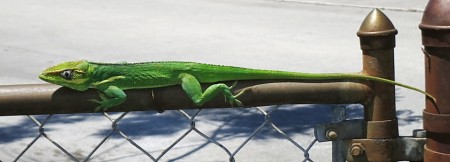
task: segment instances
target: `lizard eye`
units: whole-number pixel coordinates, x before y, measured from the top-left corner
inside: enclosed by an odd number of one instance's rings
[[[73,71],[71,70],[65,70],[61,72],[60,75],[61,77],[67,80],[69,80],[73,79]]]

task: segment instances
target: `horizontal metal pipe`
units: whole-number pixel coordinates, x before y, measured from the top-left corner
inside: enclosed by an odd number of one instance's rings
[[[281,81],[239,81],[234,91],[236,93],[249,86],[248,90],[238,98],[246,107],[285,104],[304,104],[308,103],[327,104],[338,104],[361,103],[365,102],[369,97],[370,93],[368,88],[364,83],[348,82],[317,82],[313,83],[309,82]],[[32,85],[6,85],[0,86],[0,116],[17,115],[52,114],[85,113],[92,113],[97,104],[86,100],[91,99],[98,99],[98,92],[94,89],[81,92],[50,84],[34,84]],[[229,103],[224,102],[224,98],[221,94],[211,101],[202,106],[196,106],[189,100],[180,85],[151,89],[142,89],[126,90],[127,100],[119,106],[110,108],[108,111],[113,112],[155,110],[161,112],[165,110],[170,110],[200,108],[221,108],[232,107]],[[225,84],[231,85],[232,81]],[[204,87],[209,86],[205,83]]]

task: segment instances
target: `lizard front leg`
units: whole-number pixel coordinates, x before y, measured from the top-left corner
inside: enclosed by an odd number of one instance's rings
[[[99,95],[101,100],[91,99],[89,101],[95,102],[100,104],[101,105],[95,108],[96,112],[101,110],[106,111],[108,108],[119,105],[125,101],[126,99],[126,95],[123,90],[122,90],[116,86],[112,85],[111,82],[118,79],[122,79],[126,77],[120,76],[115,76],[103,81],[99,82],[93,84],[93,87],[99,90]]]
[[[225,97],[225,101],[229,102],[232,106],[235,104],[242,107],[242,103],[238,100],[235,98],[238,96],[232,96],[234,95],[230,92],[232,87],[230,87],[222,83],[214,84],[210,86],[203,92],[202,91],[201,86],[199,82],[195,77],[191,75],[186,73],[182,73],[179,77],[181,81],[181,85],[183,89],[191,100],[197,105],[200,106],[209,101],[219,94],[220,93],[222,93]]]

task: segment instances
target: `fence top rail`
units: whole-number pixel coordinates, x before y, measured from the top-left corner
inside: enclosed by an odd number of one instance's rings
[[[363,83],[339,81],[333,82],[298,82],[290,80],[262,80],[254,81],[251,80],[247,81],[240,81],[234,90],[235,93],[247,87],[251,88],[238,98],[243,102],[245,107],[286,104],[304,104],[308,103],[327,104],[339,104],[364,103],[369,97],[369,88]],[[23,85],[0,85],[0,116],[19,115],[54,114],[89,113],[93,113],[96,104],[88,101],[88,99],[98,98],[98,92],[93,89],[81,92],[56,85],[48,84],[27,84]],[[181,88],[181,86],[171,86],[159,88],[126,90],[127,100],[119,106],[110,108],[108,111],[113,112],[136,111],[142,111],[155,110],[161,112],[165,110],[189,109],[196,108],[228,108],[232,106],[228,103],[224,102],[224,98],[220,95],[211,101],[202,106],[196,106],[190,101]],[[209,84],[203,84],[204,88]],[[225,84],[232,84],[230,81]]]

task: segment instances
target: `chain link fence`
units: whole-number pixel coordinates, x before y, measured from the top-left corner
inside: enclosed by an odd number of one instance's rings
[[[183,157],[193,154],[200,156],[209,156],[197,152],[207,145],[212,145],[219,149],[226,154],[227,159],[218,159],[211,157],[212,161],[239,161],[236,157],[248,144],[251,140],[265,140],[269,138],[283,139],[296,149],[290,149],[290,154],[302,155],[303,159],[296,159],[302,161],[314,161],[310,156],[310,151],[317,142],[317,140],[304,130],[313,129],[313,122],[322,122],[331,116],[325,114],[321,114],[329,117],[320,117],[319,121],[313,119],[317,114],[311,114],[310,118],[307,118],[308,114],[298,115],[300,113],[305,113],[314,109],[318,112],[328,111],[329,107],[309,107],[307,111],[296,111],[296,106],[289,105],[283,106],[259,107],[246,109],[233,108],[235,109],[209,110],[189,110],[167,111],[161,114],[153,114],[148,117],[156,119],[166,113],[173,118],[178,118],[177,121],[189,125],[179,132],[181,133],[166,148],[159,150],[150,149],[139,142],[139,137],[135,139],[126,134],[134,134],[135,129],[125,128],[133,125],[133,113],[138,114],[142,112],[104,113],[102,115],[103,120],[108,119],[111,128],[103,130],[95,135],[102,138],[96,138],[101,140],[96,142],[94,147],[86,154],[74,152],[70,145],[60,144],[69,139],[53,138],[59,131],[49,126],[53,120],[59,121],[68,118],[68,123],[77,122],[80,117],[73,121],[70,116],[52,115],[47,115],[27,116],[37,130],[35,137],[25,145],[13,161],[26,161],[33,160],[33,153],[32,149],[37,150],[41,149],[37,141],[49,141],[59,153],[65,156],[67,160],[76,161],[97,161],[99,155],[105,151],[98,151],[107,143],[109,139],[116,139],[120,137],[140,152],[135,154],[144,155],[148,161],[166,161],[169,153],[177,147],[183,140],[187,140],[187,136],[199,135],[203,139],[203,143],[188,151],[183,155],[178,156],[174,159],[168,161],[174,161],[179,160],[183,161]],[[202,114],[211,118],[216,118],[225,119],[226,127],[233,126],[235,130],[213,133],[211,134],[209,130],[203,130],[196,125],[203,122],[215,122],[198,116]],[[221,144],[227,139],[236,137],[244,139],[241,143],[232,147]],[[304,132],[312,137],[306,139],[302,139],[294,138],[295,134]],[[168,126],[164,128],[164,123],[155,123],[160,129],[171,129],[174,127]],[[239,123],[246,122],[252,122],[243,128],[239,128]],[[286,126],[294,120],[295,116],[298,116],[298,121],[293,122],[291,126]],[[237,121],[241,118],[251,118],[243,121]],[[296,126],[294,125],[306,121],[307,123]],[[127,124],[121,126],[122,122]],[[153,130],[159,129],[157,128],[150,128]],[[99,117],[99,114],[93,116]],[[275,146],[266,146],[269,147],[277,147]],[[2,129],[0,126],[0,133]],[[116,146],[119,148],[123,146]],[[4,147],[3,150],[8,149]]]

